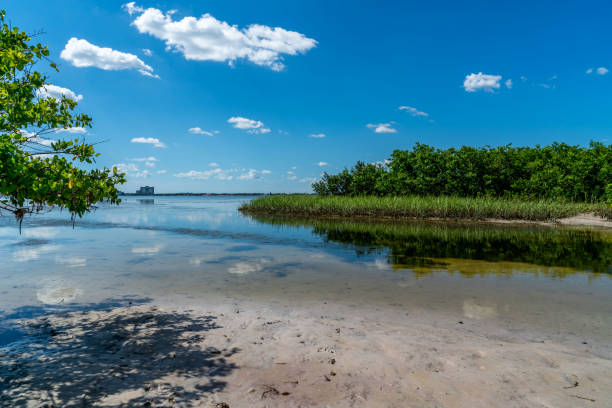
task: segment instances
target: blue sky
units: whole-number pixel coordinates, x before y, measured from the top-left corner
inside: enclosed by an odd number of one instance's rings
[[[384,161],[394,149],[406,149],[419,142],[441,147],[468,145],[534,145],[562,141],[573,144],[587,144],[591,139],[610,144],[612,128],[610,96],[612,89],[611,13],[612,5],[604,1],[521,1],[511,2],[469,1],[234,1],[118,1],[93,1],[3,0],[9,22],[29,32],[45,31],[37,40],[50,46],[52,59],[60,65],[60,73],[50,73],[48,94],[73,92],[81,110],[94,117],[94,127],[81,136],[98,143],[101,166],[119,165],[127,170],[128,182],[122,189],[129,192],[141,185],[154,185],[158,192],[310,192],[310,183],[324,171],[334,172],[359,160],[371,162]]]

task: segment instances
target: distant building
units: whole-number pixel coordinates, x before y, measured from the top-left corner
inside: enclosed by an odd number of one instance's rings
[[[154,187],[152,186],[143,186],[145,187],[140,187],[136,192],[137,195],[154,195]]]

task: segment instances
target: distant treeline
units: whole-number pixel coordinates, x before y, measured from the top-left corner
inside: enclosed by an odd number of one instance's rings
[[[313,183],[314,192],[321,195],[347,195],[404,196],[409,195],[434,196],[445,195],[465,197],[503,197],[581,201],[612,201],[612,146],[592,141],[588,147],[573,146],[562,143],[555,143],[549,146],[523,147],[502,146],[477,148],[465,146],[459,149],[452,148],[441,150],[418,142],[411,150],[395,150],[386,164],[372,164],[359,161],[356,165],[337,174],[324,173],[320,181]]]

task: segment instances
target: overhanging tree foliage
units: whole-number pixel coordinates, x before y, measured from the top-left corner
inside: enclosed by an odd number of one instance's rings
[[[51,68],[57,71],[57,66],[48,60],[49,52],[48,47],[31,43],[31,36],[15,27],[5,24],[5,11],[0,11],[0,132],[0,210],[12,212],[20,222],[25,215],[41,211],[47,207],[57,206],[68,209],[73,217],[80,216],[89,211],[99,202],[119,203],[117,185],[125,182],[124,174],[118,173],[116,169],[87,169],[99,155],[91,144],[79,139],[67,140],[57,137],[60,130],[91,127],[92,119],[85,114],[74,113],[77,102],[64,95],[59,99],[47,96],[42,92],[49,84],[45,75],[33,69],[38,62],[48,62]]]

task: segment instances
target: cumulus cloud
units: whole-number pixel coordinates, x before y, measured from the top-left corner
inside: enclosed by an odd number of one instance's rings
[[[209,162],[209,167],[219,167],[219,164],[215,162],[211,162],[210,164]]]
[[[154,147],[161,148],[166,148],[167,146],[162,142],[159,139],[150,137],[146,138],[140,137],[136,137],[138,138],[131,138],[131,143],[154,144]]]
[[[62,133],[81,134],[86,134],[87,130],[83,127],[73,127],[71,128],[56,128],[55,131],[57,133]]]
[[[83,99],[83,95],[78,95],[70,89],[51,84],[45,84],[40,88],[36,91],[36,95],[40,98],[44,98],[49,97],[54,98],[59,100],[63,98],[70,99],[74,100],[75,102],[79,102]]]
[[[393,122],[388,122],[390,123],[371,124],[367,124],[368,129],[369,128],[374,129],[375,133],[395,133],[398,131],[395,129],[391,126],[395,123]]]
[[[213,132],[207,131],[204,130],[199,127],[194,127],[189,129],[188,128],[188,132],[192,134],[198,134],[202,135],[213,136]],[[214,132],[217,133],[219,132]]]
[[[167,172],[167,170],[159,170],[155,173],[160,174],[166,174]]]
[[[136,158],[131,159],[131,161],[142,162],[156,162],[159,160],[155,157],[151,156],[150,157]]]
[[[135,55],[114,50],[107,47],[100,47],[90,43],[86,40],[73,37],[66,44],[60,55],[61,58],[72,63],[73,66],[80,67],[96,67],[105,70],[129,70],[134,69],[143,75],[155,78],[160,78],[153,73],[153,68],[146,64]]]
[[[150,49],[145,49],[147,48],[143,49],[142,50],[143,54],[148,57],[150,57],[154,54],[153,53]]]
[[[297,179],[297,176],[293,175],[287,177],[288,180],[292,180],[292,181]]]
[[[322,133],[317,133],[319,134],[312,134],[308,136],[311,138],[325,138],[326,136],[326,135]]]
[[[214,169],[202,171],[191,170],[187,172],[180,173],[174,174],[175,177],[182,178],[187,178],[195,180],[207,180],[213,178],[220,180],[232,180],[233,176],[228,173],[236,172],[233,170],[225,170],[218,168],[214,168]]]
[[[329,164],[329,163],[322,161],[321,161],[316,164],[320,167],[328,166]]]
[[[511,89],[513,85],[513,83],[511,79],[509,79],[505,81],[505,86],[509,89]]]
[[[240,180],[252,180],[261,178],[261,175],[266,175],[271,173],[271,171],[267,170],[263,170],[259,171],[255,169],[249,169],[249,171],[238,176],[239,181]]]
[[[586,74],[591,74],[594,72],[599,75],[606,75],[609,71],[607,68],[603,67],[599,67],[595,69],[591,68],[589,68],[586,72]]]
[[[475,92],[481,90],[489,92],[493,92],[493,90],[500,88],[500,82],[503,77],[499,75],[495,75],[483,74],[481,71],[477,74],[473,73],[466,76],[464,81],[463,86],[467,92]]]
[[[411,116],[416,117],[428,117],[429,115],[428,113],[421,111],[420,111],[416,108],[409,106],[400,106],[399,109],[408,112]]]
[[[298,182],[303,183],[312,183],[318,180],[318,179],[310,177],[306,177],[299,179]]]
[[[119,163],[114,165],[111,167],[116,167],[120,173],[125,173],[126,177],[135,178],[146,178],[150,176],[150,172],[147,170],[140,170],[138,166],[132,163]]]
[[[233,125],[233,127],[239,129],[248,131],[250,133],[264,134],[270,132],[270,129],[265,127],[261,121],[254,120],[242,117],[230,117],[227,122]]]
[[[232,66],[238,59],[245,59],[257,65],[268,67],[276,71],[284,70],[283,55],[295,55],[306,52],[316,46],[317,41],[297,32],[284,29],[280,27],[272,27],[256,24],[241,29],[235,25],[219,20],[209,14],[205,14],[198,18],[191,16],[178,20],[173,20],[172,11],[165,13],[155,8],[143,8],[132,2],[123,5],[130,15],[138,15],[132,23],[140,33],[151,35],[165,42],[167,49],[182,53],[187,60],[227,62]]]

